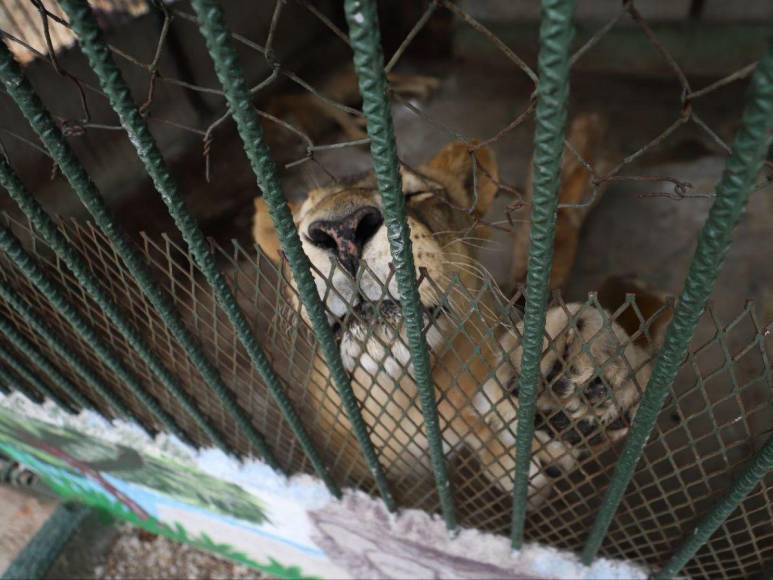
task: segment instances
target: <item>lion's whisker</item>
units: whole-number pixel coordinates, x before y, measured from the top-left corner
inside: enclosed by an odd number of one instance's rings
[[[469,247],[477,249],[484,249],[504,246],[501,242],[485,238],[471,237],[463,237],[452,240],[443,245],[442,248],[444,249],[453,244],[459,242]],[[472,243],[477,242],[479,243]]]

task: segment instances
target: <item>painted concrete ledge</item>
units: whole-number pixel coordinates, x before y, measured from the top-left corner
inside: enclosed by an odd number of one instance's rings
[[[319,481],[309,476],[283,477],[256,460],[239,463],[216,449],[196,451],[163,434],[152,440],[137,427],[121,422],[109,423],[89,411],[75,417],[64,414],[51,404],[35,405],[20,395],[0,396],[0,451],[34,470],[44,482],[66,500],[77,501],[127,521],[149,531],[226,557],[281,578],[364,578],[646,578],[646,570],[626,563],[600,559],[591,567],[582,566],[575,555],[535,544],[513,553],[507,538],[467,529],[450,538],[441,519],[417,510],[405,510],[392,515],[381,502],[360,492],[348,491],[342,501],[336,501]]]

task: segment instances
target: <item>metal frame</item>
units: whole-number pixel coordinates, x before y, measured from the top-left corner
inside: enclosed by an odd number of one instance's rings
[[[731,243],[732,232],[745,208],[773,136],[773,47],[755,68],[740,128],[707,219],[662,349],[581,556],[587,565],[596,557],[685,356]],[[574,0],[543,0],[537,89],[533,200],[519,398],[511,532],[513,548],[520,549],[523,543],[536,404],[547,307],[568,100]],[[346,0],[344,4],[375,172],[383,208],[408,339],[440,507],[449,531],[457,527],[454,496],[446,467],[432,375],[400,175],[375,0]],[[303,304],[375,484],[389,509],[397,508],[387,479],[345,370],[280,183],[231,38],[217,0],[192,0],[199,26],[253,170],[267,204]],[[173,177],[100,32],[86,0],[61,0],[61,5],[100,84],[211,288],[218,303],[314,468],[334,495],[342,493],[286,393],[286,388],[252,330],[197,224],[187,209]],[[143,291],[182,346],[207,385],[265,461],[279,467],[267,442],[242,409],[197,339],[184,324],[172,301],[155,283],[150,269],[111,217],[98,190],[4,44],[0,43],[0,80]],[[59,228],[25,188],[8,163],[0,157],[0,182],[38,231],[151,370],[213,444],[232,453],[228,438],[210,425],[206,416],[133,326]],[[0,226],[0,248],[149,410],[164,428],[185,440],[191,439],[112,349],[102,344],[97,332],[35,262],[8,228]],[[773,441],[771,437],[753,458],[730,489],[659,572],[658,578],[675,575],[773,467]],[[0,359],[33,388],[69,411],[100,408],[86,396],[1,315],[0,329],[9,341],[57,387],[56,392],[0,345]],[[130,409],[79,356],[68,351],[57,336],[10,286],[0,280],[0,296],[120,417],[132,418]],[[0,366],[0,382],[17,384],[8,370]]]
[[[732,233],[745,208],[770,145],[773,131],[773,46],[759,63],[753,76],[742,121],[722,178],[716,190],[716,199],[699,237],[696,251],[663,345],[630,432],[626,438],[623,450],[596,520],[583,550],[582,558],[587,564],[595,557],[654,426],[660,410],[685,356],[699,319],[706,306],[732,241]]]

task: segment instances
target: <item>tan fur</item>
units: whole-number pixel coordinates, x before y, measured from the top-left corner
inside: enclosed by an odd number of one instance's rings
[[[625,304],[627,295],[635,295],[635,309],[630,306],[622,310],[616,320],[628,334],[634,337],[635,344],[647,350],[655,352],[662,344],[666,329],[672,318],[673,310],[667,307],[669,299],[666,294],[649,286],[642,281],[630,276],[611,276],[603,283],[598,292],[598,302],[609,312],[615,312]],[[642,321],[649,321],[645,332],[640,332]]]
[[[461,235],[482,236],[476,220],[487,211],[497,191],[498,167],[494,153],[487,148],[451,142],[428,163],[415,170],[401,169],[417,275],[425,271],[441,290],[425,283],[419,286],[425,321],[440,420],[447,450],[462,446],[477,455],[488,479],[506,493],[512,488],[514,415],[517,403],[512,397],[499,397],[496,403],[499,422],[472,404],[475,397],[500,360],[501,347],[492,332],[499,320],[490,309],[492,296],[478,296],[484,280],[473,249]],[[309,235],[313,223],[338,221],[364,208],[381,208],[381,199],[371,176],[350,187],[314,189],[293,212],[305,251],[314,266],[318,292],[325,302],[331,324],[342,327],[340,351],[377,450],[390,478],[400,480],[416,473],[417,461],[428,467],[428,448],[407,339],[399,305],[396,280],[390,271],[391,255],[385,228],[382,224],[362,248],[362,265],[355,278],[334,263],[332,250],[314,242]],[[331,436],[335,446],[356,454],[357,445],[347,422],[339,418],[342,406],[336,391],[331,388],[327,366],[317,353],[308,386],[323,434]],[[541,467],[554,460],[549,434],[540,431],[534,441],[530,502],[533,506],[546,498],[551,483]],[[279,257],[278,242],[262,203],[256,202],[255,234],[257,243],[275,260]],[[439,309],[441,293],[451,285],[448,309]],[[574,257],[574,247],[560,247],[558,258],[563,259],[563,252],[571,252],[568,262]],[[356,481],[368,477],[365,471],[350,474]],[[452,285],[457,277],[464,290]],[[432,323],[429,312],[440,312]],[[477,183],[477,195],[472,192],[472,182]],[[473,296],[478,308],[469,302]]]
[[[342,130],[349,140],[358,140],[367,137],[364,118],[355,116],[340,108],[340,105],[357,106],[360,96],[353,64],[339,69],[322,83],[316,90],[328,100],[305,91],[298,94],[281,94],[269,99],[265,107],[267,114],[288,123],[315,141],[327,131],[336,126]],[[391,90],[398,95],[423,99],[427,98],[439,85],[438,79],[421,75],[409,75],[390,73],[388,77]],[[297,135],[270,119],[266,119],[263,124],[269,144],[277,145],[288,139],[298,139]]]
[[[454,142],[445,147],[423,170],[424,174],[441,182],[446,188],[453,202],[467,211],[475,201],[474,211],[479,218],[487,212],[493,201],[498,188],[499,171],[497,163],[492,150],[486,147],[471,151],[463,142]],[[473,186],[473,174],[477,183],[477,199],[470,200],[469,196]],[[473,141],[473,146],[478,146],[477,142]],[[445,178],[450,175],[451,179]]]
[[[592,176],[572,152],[567,149],[563,155],[559,201],[559,207],[556,218],[556,233],[550,285],[551,289],[560,289],[565,286],[574,263],[582,226],[589,212],[600,200],[605,190],[605,184],[598,184],[594,195],[591,185]],[[577,115],[568,128],[567,139],[583,160],[590,163],[597,173],[603,174],[604,170],[609,164],[609,160],[601,155],[601,148],[606,132],[606,123],[600,115],[595,114]],[[525,283],[530,229],[528,225],[517,230],[515,238],[516,250],[513,257],[514,277],[518,283]],[[530,170],[525,197],[527,202],[531,202],[533,177]]]
[[[281,245],[270,215],[267,204],[261,196],[254,199],[255,211],[253,222],[253,237],[259,244],[264,253],[275,263],[280,262],[280,255]],[[297,210],[298,204],[291,202],[288,204],[292,213]]]

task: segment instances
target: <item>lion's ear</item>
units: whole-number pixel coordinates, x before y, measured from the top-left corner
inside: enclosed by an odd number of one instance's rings
[[[428,164],[432,169],[451,175],[462,183],[468,197],[468,208],[475,200],[475,193],[477,189],[477,200],[475,204],[475,210],[478,216],[484,215],[491,205],[498,188],[499,174],[495,153],[488,147],[475,148],[478,142],[473,141],[468,145],[460,141],[454,141],[445,146]]]
[[[255,241],[260,248],[273,263],[279,263],[280,259],[280,255],[281,245],[266,203],[262,196],[255,198],[255,212],[253,228],[253,236]],[[298,209],[300,204],[295,202],[289,202],[288,204],[292,213],[295,214]]]

